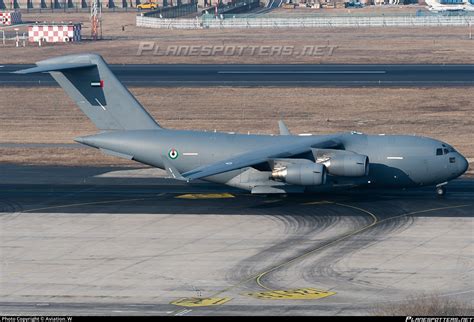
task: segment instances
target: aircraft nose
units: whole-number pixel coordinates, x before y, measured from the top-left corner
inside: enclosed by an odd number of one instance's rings
[[[469,166],[469,162],[468,161],[465,157],[460,154],[459,155],[459,160],[460,158],[459,167],[460,175],[461,175],[466,172]]]

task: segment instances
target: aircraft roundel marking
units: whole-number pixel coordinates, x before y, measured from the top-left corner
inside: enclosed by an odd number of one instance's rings
[[[177,150],[173,148],[169,150],[168,154],[169,158],[174,160],[175,159],[179,156],[179,154]]]

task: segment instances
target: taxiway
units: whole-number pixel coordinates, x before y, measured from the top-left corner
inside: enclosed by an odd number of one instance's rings
[[[17,168],[10,166],[0,186],[0,251],[2,258],[0,284],[0,313],[49,314],[85,314],[222,315],[226,314],[273,315],[312,314],[329,315],[370,314],[374,308],[425,294],[436,294],[471,302],[473,297],[472,287],[474,259],[472,232],[474,227],[473,214],[474,180],[466,178],[450,182],[446,198],[437,198],[431,188],[400,191],[350,191],[345,193],[279,197],[257,196],[236,190],[202,182],[187,185],[157,176],[153,178],[146,174],[129,179],[131,172],[143,170],[31,167]],[[35,185],[21,180],[19,173],[28,174],[30,182],[44,175]],[[48,182],[46,173],[62,173]],[[70,181],[66,173],[76,173]]]

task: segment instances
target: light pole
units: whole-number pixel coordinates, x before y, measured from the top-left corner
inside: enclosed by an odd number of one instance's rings
[[[14,29],[16,32],[16,47],[19,47],[19,32],[18,34],[19,28],[14,28]]]

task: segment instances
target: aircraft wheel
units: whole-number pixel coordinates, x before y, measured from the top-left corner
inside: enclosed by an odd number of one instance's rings
[[[436,190],[437,197],[438,196],[440,197],[445,195],[446,193],[446,188],[443,186],[439,187],[437,187]]]

